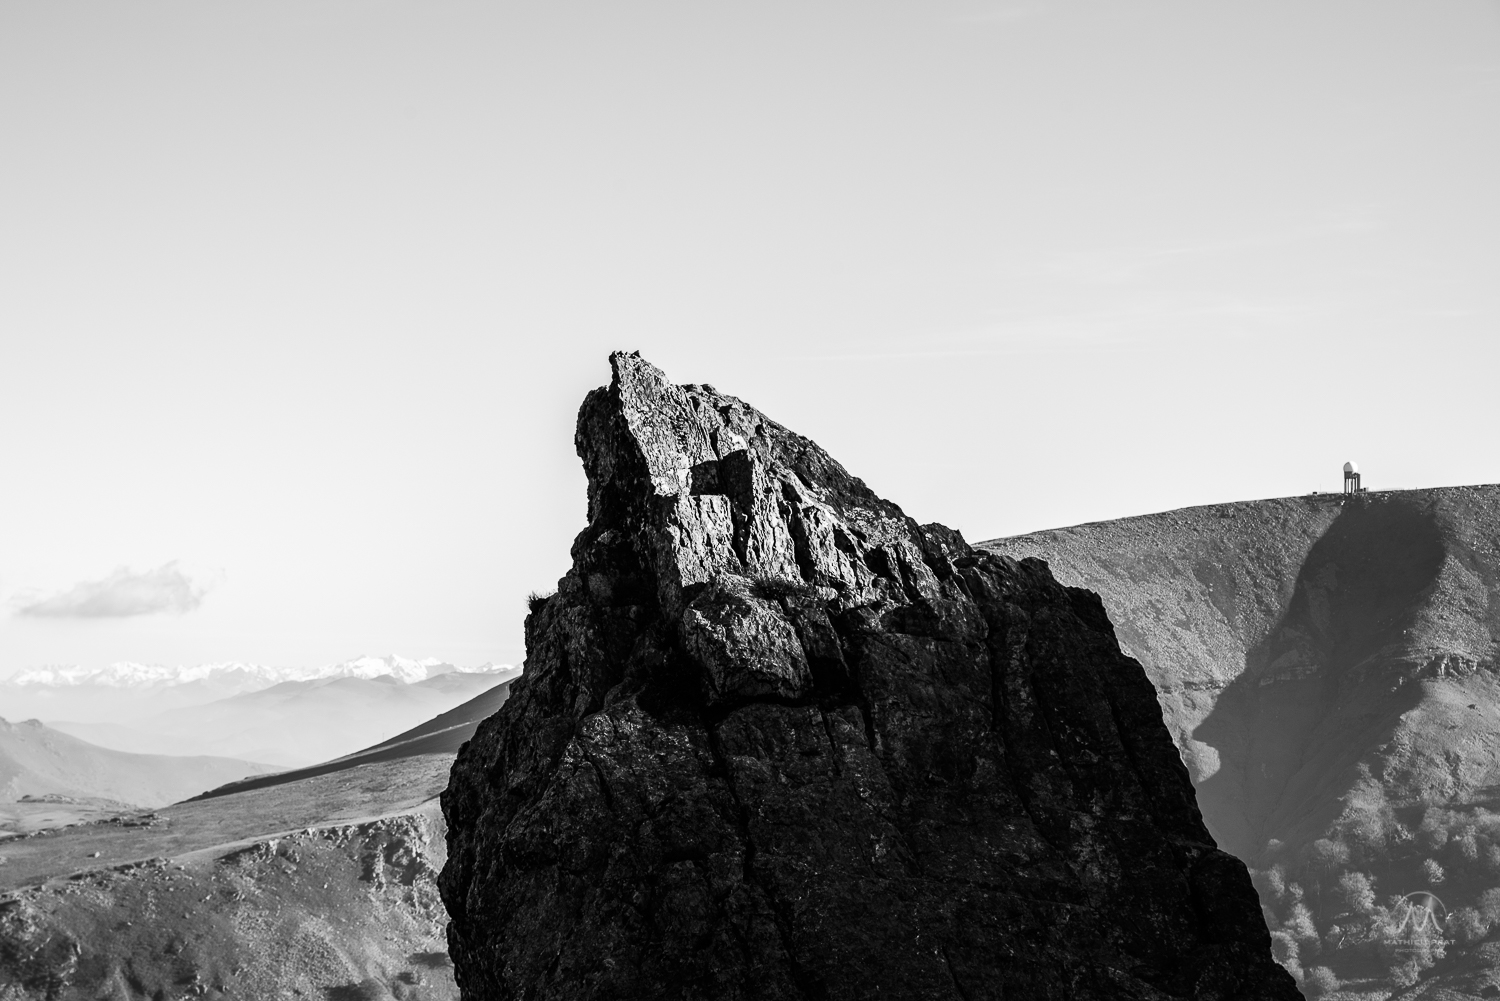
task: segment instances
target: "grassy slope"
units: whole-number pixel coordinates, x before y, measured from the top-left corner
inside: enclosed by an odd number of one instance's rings
[[[1278,866],[1298,887],[1325,932],[1349,906],[1331,887],[1344,870],[1374,876],[1380,898],[1433,886],[1427,858],[1443,868],[1442,897],[1455,909],[1500,883],[1499,825],[1487,820],[1489,807],[1500,805],[1500,700],[1494,641],[1500,621],[1500,486],[1382,493],[1347,506],[1328,496],[1209,506],[1039,533],[983,544],[995,552],[1046,559],[1060,580],[1100,592],[1125,649],[1142,661],[1157,687],[1165,716],[1196,782],[1205,816],[1219,842],[1262,871]],[[1292,907],[1291,892],[1263,887],[1274,925]],[[1304,934],[1301,952],[1338,965],[1338,951]],[[1443,837],[1467,830],[1468,847],[1436,846]],[[1377,961],[1355,949],[1343,964],[1351,968]]]
[[[267,789],[168,807],[140,826],[109,823],[86,824],[4,844],[0,882],[0,993],[2,997],[76,999],[151,997],[385,999],[444,1001],[457,997],[444,941],[446,918],[432,880],[444,861],[444,831],[435,798],[445,786],[452,755],[438,753],[367,764]]]
[[[244,779],[204,792],[196,799],[207,799],[266,788],[341,771],[361,765],[420,755],[437,754],[456,755],[462,744],[472,736],[479,723],[498,710],[509,696],[509,682],[493,687],[461,705],[391,738],[352,754],[313,766]]]
[[[207,756],[189,757],[132,754],[99,747],[45,726],[34,720],[13,724],[0,720],[0,799],[15,801],[22,797],[56,795],[82,799],[103,798],[145,806],[156,806],[179,800],[228,781],[268,770],[266,766],[243,760]]]

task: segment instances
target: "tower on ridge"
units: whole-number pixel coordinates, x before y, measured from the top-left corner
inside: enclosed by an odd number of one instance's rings
[[[1357,463],[1348,460],[1343,467],[1344,483],[1343,490],[1344,496],[1352,496],[1364,492],[1361,486],[1361,478]]]

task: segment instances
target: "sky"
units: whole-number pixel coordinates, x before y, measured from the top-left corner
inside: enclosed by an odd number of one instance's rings
[[[1342,461],[1357,459],[1372,489],[1500,481],[1500,393],[1500,0],[1173,2],[608,2],[0,0],[0,676],[39,665],[240,661],[315,666],[367,653],[521,663],[526,593],[555,587],[586,509],[572,426],[584,393],[608,380],[607,352],[637,349],[679,382],[710,382],[811,438],[911,515],[985,538],[1183,506],[1340,489]]]

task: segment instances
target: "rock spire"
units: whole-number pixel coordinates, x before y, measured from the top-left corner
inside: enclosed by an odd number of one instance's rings
[[[654,998],[870,1001],[877,999],[1298,998],[1292,978],[1272,962],[1268,933],[1244,865],[1213,846],[1145,673],[1121,652],[1097,596],[1056,584],[1044,563],[980,553],[949,528],[917,525],[809,441],[709,386],[677,386],[637,355],[614,354],[612,385],[589,394],[580,412],[576,444],[589,478],[589,524],[573,544],[574,567],[528,617],[526,676],[459,755],[442,802],[449,825],[449,859],[440,879],[457,977],[469,1001]]]

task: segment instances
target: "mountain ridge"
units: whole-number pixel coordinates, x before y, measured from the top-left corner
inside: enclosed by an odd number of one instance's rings
[[[1220,843],[1251,864],[1288,969],[1319,963],[1352,980],[1401,986],[1423,970],[1443,976],[1442,951],[1467,956],[1500,931],[1500,909],[1485,911],[1484,894],[1500,888],[1500,798],[1500,682],[1495,669],[1500,631],[1500,486],[1488,484],[1365,493],[1347,500],[1336,494],[1207,505],[990,540],[979,548],[1016,558],[1044,558],[1059,580],[1099,592],[1123,647],[1145,666],[1178,749],[1193,776],[1206,821]],[[1398,955],[1379,930],[1388,896],[1437,890],[1466,930],[1451,941],[1426,943],[1420,955]],[[1500,971],[1492,979],[1465,982],[1475,989],[1500,985]],[[1374,887],[1370,900],[1345,888]]]
[[[237,691],[248,691],[289,681],[307,681],[344,677],[368,679],[389,676],[406,683],[420,682],[447,673],[502,673],[513,669],[508,665],[488,663],[474,668],[459,667],[436,658],[415,660],[389,654],[382,656],[364,655],[331,665],[316,667],[276,667],[245,662],[221,662],[177,667],[121,661],[99,668],[65,667],[47,667],[24,670],[0,682],[0,687],[23,688],[58,688],[97,687],[120,688],[173,687],[199,682]]]
[[[11,803],[53,797],[106,800],[149,807],[166,805],[227,781],[267,771],[269,766],[254,762],[215,756],[138,755],[100,747],[32,720],[15,723],[0,719],[0,802]]]
[[[119,722],[50,721],[57,729],[101,745],[137,753],[202,753],[249,758],[285,768],[304,767],[354,752],[406,730],[515,677],[515,672],[449,673],[406,684],[387,674],[369,678],[343,676],[282,683],[208,702],[168,708],[148,716]]]
[[[502,682],[470,700],[396,735],[352,753],[314,765],[273,773],[246,777],[198,794],[193,800],[205,800],[299,781],[369,764],[428,754],[455,754],[473,734],[480,723],[499,709],[508,696],[509,682]]]

